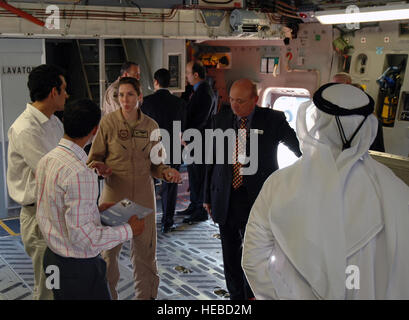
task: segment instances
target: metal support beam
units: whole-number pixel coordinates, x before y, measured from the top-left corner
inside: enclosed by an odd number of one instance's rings
[[[105,91],[106,78],[105,61],[105,41],[104,39],[100,39],[98,40],[99,48],[99,81],[100,87],[99,85],[100,91],[100,99],[99,99],[101,107],[102,107],[103,99]]]

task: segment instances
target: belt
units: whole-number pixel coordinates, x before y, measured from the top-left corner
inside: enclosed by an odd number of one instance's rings
[[[58,254],[53,251],[48,247],[47,246],[47,250],[49,250],[49,254],[51,254],[53,255],[60,260],[75,263],[81,263],[92,262],[100,260],[104,260],[103,259],[100,253],[97,256],[89,258],[80,258],[68,257],[62,256]]]

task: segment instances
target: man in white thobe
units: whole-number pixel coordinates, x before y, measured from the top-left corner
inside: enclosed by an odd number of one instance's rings
[[[297,117],[297,133],[303,155],[295,164],[272,174],[265,183],[251,211],[245,234],[242,265],[251,287],[257,299],[409,299],[409,204],[409,187],[390,170],[370,157],[368,150],[376,135],[378,123],[373,113],[374,101],[365,92],[351,85],[331,83],[323,86],[314,94],[314,99],[301,105]]]

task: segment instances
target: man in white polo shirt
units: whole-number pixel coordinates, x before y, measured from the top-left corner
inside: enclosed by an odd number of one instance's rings
[[[43,271],[42,264],[46,244],[38,227],[36,216],[35,170],[40,159],[57,145],[63,134],[63,126],[61,122],[53,113],[64,110],[65,101],[68,97],[66,90],[67,85],[62,71],[57,67],[49,65],[40,65],[32,70],[28,79],[28,86],[32,103],[28,103],[25,111],[17,118],[8,131],[9,144],[8,149],[8,159],[7,182],[10,197],[22,206],[20,214],[21,236],[26,251],[32,260],[34,272],[34,284],[33,299],[53,299],[52,291],[45,288],[45,275]]]

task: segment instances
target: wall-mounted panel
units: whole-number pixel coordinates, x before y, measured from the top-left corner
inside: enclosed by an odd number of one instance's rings
[[[361,28],[352,34],[346,35],[345,38],[353,48],[352,56],[351,75],[353,83],[358,83],[366,87],[366,92],[373,97],[377,106],[381,105],[383,101],[377,101],[380,97],[379,93],[380,87],[376,81],[386,69],[387,61],[387,56],[391,55],[400,56],[409,54],[409,39],[406,34],[405,30],[402,34],[402,27],[400,22],[382,22],[377,26]],[[409,128],[408,121],[402,121],[399,116],[403,106],[402,96],[400,96],[398,110],[393,127],[384,127],[383,131],[385,148],[388,153],[404,156],[408,156],[409,152]],[[361,62],[357,58],[364,53],[368,57],[366,70],[362,75],[359,71]],[[401,92],[409,91],[409,77],[404,77],[401,86]],[[408,64],[402,73],[405,74],[408,67]]]
[[[27,102],[30,102],[29,93],[27,86],[28,75],[32,68],[44,62],[45,61],[44,52],[44,41],[39,39],[24,40],[20,39],[0,39],[0,218],[4,218],[9,216],[9,214],[15,215],[16,213],[8,209],[18,206],[8,197],[6,182],[7,154],[8,141],[7,134],[9,128],[18,116],[25,110]]]

